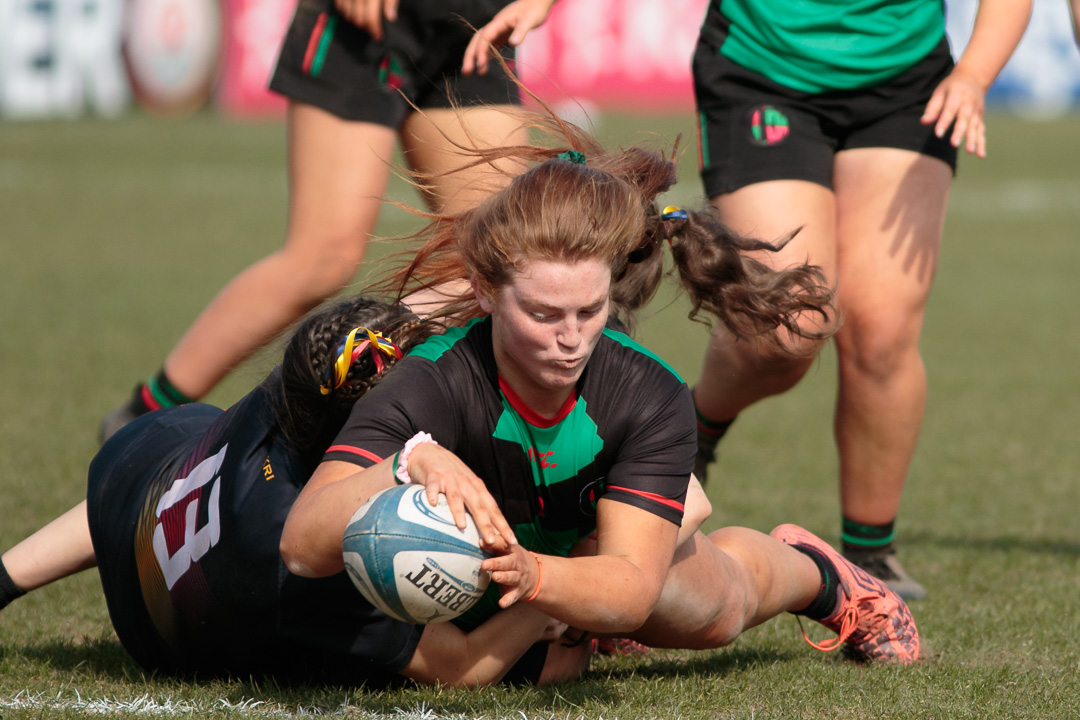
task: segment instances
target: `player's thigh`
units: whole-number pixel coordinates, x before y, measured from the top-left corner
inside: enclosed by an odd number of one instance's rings
[[[839,289],[838,299],[845,318],[845,335],[856,337],[867,334],[891,335],[914,342],[921,328],[922,316],[937,266],[953,169],[945,161],[912,151],[889,148],[864,148],[838,152],[835,176],[836,187]]]
[[[334,251],[347,257],[356,252],[362,253],[365,240],[374,227],[387,188],[397,133],[392,128],[375,123],[344,120],[326,111],[307,104],[292,102],[288,112],[288,139],[290,195],[289,204],[289,244],[315,250],[317,246],[335,246]]]
[[[779,240],[797,231],[796,236],[778,253],[760,253],[755,257],[773,267],[781,268],[807,262],[820,266],[831,284],[836,281],[836,242],[834,192],[819,184],[800,180],[773,180],[744,186],[733,192],[712,197],[710,203],[719,211],[721,220],[738,233],[771,242]]]
[[[711,54],[700,53],[695,59],[695,90],[700,120],[700,173],[709,200],[720,212],[721,220],[741,234],[768,241],[779,240],[798,230],[798,235],[779,253],[760,258],[776,268],[808,261],[822,266],[830,280],[834,278],[835,235],[832,179],[836,140],[826,132],[818,112],[808,103],[787,90]]]
[[[508,183],[507,175],[483,164],[466,170],[452,172],[469,161],[468,150],[472,148],[487,148],[528,143],[529,137],[518,108],[510,105],[463,108],[434,108],[410,114],[402,125],[401,139],[409,165],[414,169],[430,176],[433,195],[428,202],[451,213],[473,206]],[[523,168],[513,166],[510,161],[504,161],[506,172],[518,174]]]

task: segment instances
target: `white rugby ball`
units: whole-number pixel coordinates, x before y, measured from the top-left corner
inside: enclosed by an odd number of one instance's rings
[[[424,486],[408,484],[393,487],[379,492],[358,508],[348,524],[343,541],[343,555],[348,574],[365,599],[384,613],[408,623],[427,624],[449,621],[466,612],[484,593],[490,581],[489,573],[481,570],[480,563],[488,556],[480,548],[478,531],[471,516],[467,516],[467,526],[463,531],[456,526],[444,496],[440,494],[438,504],[433,507],[427,502]]]

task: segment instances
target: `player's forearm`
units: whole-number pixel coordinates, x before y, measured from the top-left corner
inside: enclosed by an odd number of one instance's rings
[[[651,576],[626,559],[612,555],[566,558],[545,555],[540,557],[543,565],[541,586],[536,598],[527,603],[570,626],[597,633],[610,634],[628,633],[640,627],[651,613],[660,595],[663,579]]]
[[[971,38],[957,65],[978,78],[985,88],[989,88],[1009,59],[1022,37],[1030,19],[1033,0],[980,0]]]
[[[445,684],[462,687],[476,687],[497,683],[543,635],[550,619],[533,608],[519,604],[507,610],[499,611],[471,632],[465,632],[450,623],[427,626],[412,660],[401,674],[420,682]]]

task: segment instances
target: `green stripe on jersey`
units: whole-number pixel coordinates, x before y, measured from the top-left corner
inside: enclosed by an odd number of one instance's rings
[[[450,350],[456,343],[462,339],[475,324],[484,320],[487,316],[472,320],[462,327],[452,327],[442,334],[432,336],[414,349],[408,355],[421,357],[435,362],[446,352]]]
[[[676,377],[681,382],[685,382],[677,372],[665,361],[660,357],[625,334],[611,329],[605,329],[604,334],[610,339],[625,347],[636,351],[654,360]]]

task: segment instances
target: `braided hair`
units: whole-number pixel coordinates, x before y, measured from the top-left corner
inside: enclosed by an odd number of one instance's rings
[[[358,296],[340,300],[309,316],[298,325],[285,350],[281,368],[282,391],[277,423],[285,437],[300,451],[319,451],[328,445],[344,423],[354,404],[410,349],[441,329],[433,323],[423,322],[405,307],[364,296]],[[379,337],[378,343],[364,342],[365,337]],[[354,346],[346,340],[357,337],[361,341]]]

